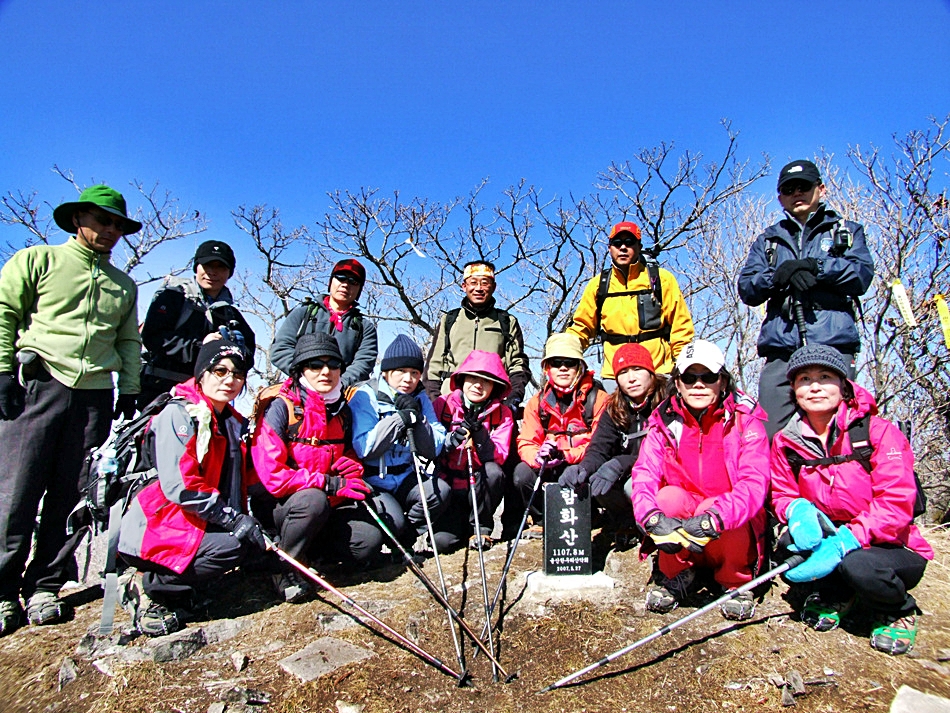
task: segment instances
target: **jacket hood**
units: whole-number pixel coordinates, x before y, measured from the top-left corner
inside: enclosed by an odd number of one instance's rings
[[[464,376],[469,374],[483,377],[501,385],[503,390],[499,397],[504,398],[510,393],[511,389],[510,381],[501,359],[497,353],[480,350],[472,350],[452,375],[450,385],[453,391],[461,389]]]

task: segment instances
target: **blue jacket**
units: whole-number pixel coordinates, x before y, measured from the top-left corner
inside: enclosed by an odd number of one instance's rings
[[[772,283],[775,267],[788,260],[812,257],[817,259],[819,268],[816,285],[802,301],[807,341],[836,347],[849,353],[857,352],[860,340],[856,322],[854,300],[867,292],[874,275],[874,263],[866,243],[863,225],[845,220],[821,203],[819,208],[802,229],[799,223],[788,215],[756,237],[738,280],[738,291],[743,302],[753,307],[768,301],[767,310],[758,341],[758,353],[762,356],[778,353],[789,354],[801,345],[790,288],[776,289]],[[853,241],[840,257],[829,253],[840,222],[852,233]],[[769,254],[773,249],[774,257],[770,265]]]

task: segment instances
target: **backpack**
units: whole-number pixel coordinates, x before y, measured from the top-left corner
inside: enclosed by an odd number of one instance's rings
[[[669,341],[671,333],[670,325],[662,325],[662,287],[658,263],[654,257],[641,254],[641,263],[648,272],[650,287],[645,289],[610,293],[609,286],[613,271],[613,265],[609,266],[601,272],[595,298],[595,310],[594,341],[603,341],[611,344],[640,343],[654,339],[664,339]],[[608,297],[637,296],[638,321],[640,329],[637,335],[623,335],[603,333],[601,328],[602,310],[604,303]]]
[[[461,312],[461,307],[450,310],[446,313],[443,336],[442,364],[445,364],[448,356],[451,352],[450,333]],[[511,318],[508,312],[504,310],[496,309],[496,313],[499,325],[503,335],[503,344],[502,349],[506,353],[510,342],[511,324]],[[452,375],[453,371],[444,371],[439,373],[439,378],[444,380]],[[504,357],[504,353],[500,356]]]
[[[602,384],[598,380],[594,379],[592,386],[586,395],[582,415],[583,420],[586,426],[586,431],[570,432],[551,432],[555,435],[577,435],[580,433],[589,432],[593,429],[594,412],[597,395],[599,391],[604,391]],[[541,402],[539,399],[539,420],[543,431],[547,434],[550,422],[551,414],[545,410],[540,408]]]
[[[343,438],[322,439],[315,437],[302,438],[297,435],[300,428],[303,416],[303,407],[299,404],[295,404],[280,392],[283,384],[274,384],[260,389],[253,404],[250,421],[249,433],[253,434],[252,441],[256,436],[259,425],[267,408],[274,399],[279,398],[284,401],[288,415],[288,442],[302,443],[314,446],[319,445],[342,443],[350,443],[352,438],[352,413],[349,408],[341,408],[338,414],[343,422]],[[344,401],[348,401],[349,395],[344,393]]]
[[[100,621],[99,635],[108,635],[112,633],[118,585],[117,556],[121,519],[133,497],[146,485],[157,478],[153,450],[150,446],[150,425],[153,418],[174,398],[170,391],[158,395],[136,418],[116,424],[106,442],[94,450],[86,459],[88,478],[79,501],[67,519],[67,533],[72,534],[83,527],[90,527],[94,536],[106,530],[108,534],[105,566],[103,572],[103,609]]]
[[[314,321],[319,310],[326,309],[322,302],[316,302],[309,296],[304,299],[303,304],[307,309],[298,329],[296,337],[298,341],[306,332],[308,326]],[[354,306],[349,309],[355,310],[351,322],[351,327],[357,330],[357,341],[361,343],[363,336],[363,320],[362,313]]]
[[[871,464],[870,460],[874,450],[869,431],[871,414],[867,413],[849,424],[847,431],[852,448],[852,453],[806,459],[790,447],[786,446],[784,450],[786,458],[796,478],[798,478],[802,465],[810,466],[838,464],[858,460],[867,472],[871,473]],[[927,498],[918,476],[915,470],[914,475],[916,493],[913,514],[914,519],[924,515],[927,509]]]

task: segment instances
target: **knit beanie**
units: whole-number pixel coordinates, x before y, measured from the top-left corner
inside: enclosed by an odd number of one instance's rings
[[[195,361],[194,376],[197,381],[205,372],[210,370],[224,358],[230,358],[233,362],[236,369],[247,372],[247,362],[245,353],[241,346],[234,342],[226,339],[210,341],[202,345]]]
[[[805,368],[814,366],[827,368],[835,372],[844,379],[848,379],[848,365],[844,356],[833,347],[817,344],[803,346],[796,350],[790,357],[786,373],[788,380],[792,382],[796,373]]]
[[[292,370],[300,365],[321,357],[328,357],[343,361],[339,346],[335,338],[323,333],[309,333],[301,336],[296,345],[291,366]]]
[[[617,349],[612,359],[612,365],[615,376],[625,369],[633,367],[639,367],[648,371],[654,374],[656,370],[650,352],[640,344],[634,343],[625,343]]]
[[[382,372],[403,368],[415,369],[421,372],[424,367],[422,349],[408,336],[400,333],[387,348],[382,359],[380,368]]]

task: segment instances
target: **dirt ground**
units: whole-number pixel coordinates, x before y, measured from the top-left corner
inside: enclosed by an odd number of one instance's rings
[[[504,667],[519,677],[511,683],[493,683],[490,665],[465,642],[464,653],[472,680],[467,687],[347,616],[348,607],[328,594],[299,605],[278,603],[265,576],[234,573],[221,581],[217,618],[235,618],[248,624],[235,638],[205,647],[185,660],[167,663],[98,659],[76,650],[82,637],[97,627],[102,601],[98,586],[77,590],[68,596],[76,611],[71,621],[52,627],[25,627],[0,640],[0,711],[134,712],[205,712],[217,701],[249,698],[231,690],[252,690],[251,700],[270,700],[260,707],[228,702],[227,711],[250,710],[283,713],[356,710],[375,711],[782,711],[782,692],[776,685],[791,669],[801,673],[806,693],[795,698],[796,711],[886,711],[901,684],[950,698],[950,661],[938,662],[950,656],[950,531],[930,528],[926,534],[939,553],[915,593],[924,612],[916,649],[909,656],[893,657],[872,650],[862,625],[821,634],[807,629],[792,615],[786,585],[779,583],[766,592],[751,622],[726,622],[716,609],[605,666],[572,685],[543,694],[538,690],[694,611],[684,607],[662,617],[644,611],[643,600],[651,564],[638,560],[636,548],[620,552],[595,549],[605,573],[617,580],[616,589],[591,601],[537,601],[527,595],[524,573],[541,568],[541,542],[522,541],[510,576],[497,655]],[[389,567],[359,578],[327,575],[342,590],[451,667],[458,668],[444,613],[407,569]],[[373,656],[306,683],[283,671],[277,662],[323,636],[333,636],[373,651]],[[452,602],[476,631],[485,621],[476,554],[464,551],[441,557]],[[506,555],[504,544],[487,552],[488,581],[493,593]],[[78,677],[60,688],[60,670],[66,658],[75,661]],[[230,660],[234,653],[247,655],[248,665],[238,673]],[[126,650],[146,647],[142,637],[130,641]],[[423,569],[436,580],[435,564],[429,559]],[[118,627],[128,627],[128,616],[117,613]]]

